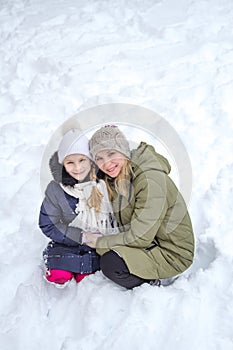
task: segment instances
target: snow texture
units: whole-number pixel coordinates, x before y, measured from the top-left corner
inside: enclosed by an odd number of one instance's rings
[[[232,215],[233,181],[233,125],[232,121],[233,97],[233,0],[121,0],[117,1],[77,0],[0,0],[0,155],[1,168],[0,213],[1,223],[0,246],[0,348],[4,350],[114,350],[123,349],[231,350],[233,346],[233,253]],[[75,113],[97,105],[117,102],[140,105],[158,113],[174,128],[184,144],[191,160],[193,176],[192,194],[189,205],[196,238],[196,251],[194,263],[187,273],[170,286],[161,288],[145,285],[128,291],[112,283],[99,272],[85,279],[78,286],[73,280],[65,289],[59,289],[43,280],[44,269],[41,254],[48,241],[38,229],[38,215],[42,197],[40,189],[40,165],[48,141],[63,122]]]

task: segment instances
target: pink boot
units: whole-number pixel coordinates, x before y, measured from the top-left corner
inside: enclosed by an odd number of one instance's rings
[[[75,277],[76,282],[78,283],[84,278],[89,275],[94,273],[95,272],[91,273],[82,273],[84,274],[77,273]]]
[[[58,284],[63,284],[69,281],[73,278],[73,273],[65,270],[61,270],[51,269],[52,270],[47,270],[46,275],[46,279],[50,282],[52,282]]]

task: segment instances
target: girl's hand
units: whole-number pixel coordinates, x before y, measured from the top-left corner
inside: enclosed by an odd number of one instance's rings
[[[83,243],[87,245],[92,248],[96,248],[96,243],[98,238],[104,236],[99,232],[83,232],[82,244]]]

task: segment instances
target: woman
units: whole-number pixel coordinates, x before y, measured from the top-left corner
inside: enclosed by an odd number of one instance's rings
[[[194,252],[194,238],[192,226],[185,202],[174,183],[168,175],[170,171],[170,166],[167,160],[155,151],[152,146],[142,142],[137,149],[130,152],[128,141],[118,127],[107,125],[96,131],[90,140],[90,152],[99,169],[104,173],[104,178],[107,185],[109,194],[118,223],[120,232],[111,236],[97,237],[90,233],[86,233],[87,244],[94,249],[101,255],[100,266],[103,274],[116,283],[127,288],[132,288],[147,282],[158,285],[182,273],[192,264]]]

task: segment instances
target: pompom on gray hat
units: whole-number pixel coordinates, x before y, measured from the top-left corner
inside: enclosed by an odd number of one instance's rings
[[[129,144],[126,138],[122,132],[121,132],[117,126],[113,125],[107,125],[102,127],[95,132],[91,138],[89,143],[90,145],[90,152],[94,160],[95,158],[97,153],[104,150],[108,150],[113,149],[117,151],[118,151],[124,155],[129,159],[130,159],[130,151]]]
[[[71,129],[64,135],[59,145],[58,150],[58,160],[60,164],[63,164],[64,159],[69,155],[74,154],[81,154],[86,156],[90,159],[92,160],[92,158],[89,151],[89,143],[87,138],[80,130],[76,129]]]

